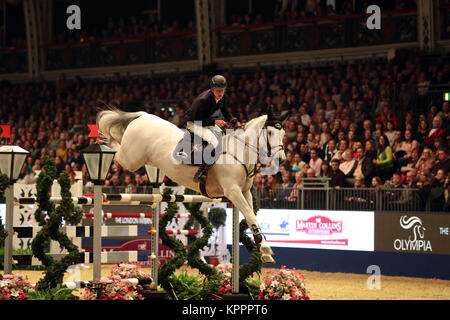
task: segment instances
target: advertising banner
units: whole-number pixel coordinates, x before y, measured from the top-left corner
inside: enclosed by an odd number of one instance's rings
[[[416,214],[385,212],[376,214],[375,223],[375,251],[401,252],[433,254],[450,254],[450,238],[449,234],[450,222],[450,215],[446,214],[422,213]]]
[[[374,212],[350,211],[290,210],[266,209],[260,209],[257,215],[257,219],[260,227],[266,237],[266,241],[273,247],[310,248],[340,250],[374,251]],[[232,209],[227,209],[227,226],[232,226]],[[232,227],[227,228],[227,244],[231,244],[232,240]],[[251,232],[248,230],[248,235],[251,236]],[[243,220],[243,214],[239,215]]]

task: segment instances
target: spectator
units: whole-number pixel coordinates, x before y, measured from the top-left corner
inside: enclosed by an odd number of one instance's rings
[[[300,153],[301,158],[304,162],[309,164],[310,160],[311,160],[311,156],[306,143],[301,143],[299,148],[298,151],[299,155]]]
[[[403,191],[395,190],[396,189],[401,189],[403,188],[402,183],[402,177],[400,173],[396,172],[394,172],[392,180],[386,181],[385,186],[388,190],[385,195],[387,200],[390,201],[399,201],[403,194]]]
[[[32,156],[28,155],[26,158],[25,166],[25,174],[31,174],[33,171],[33,167],[35,163],[35,162]]]
[[[67,160],[67,155],[68,151],[66,147],[66,141],[63,139],[62,138],[59,142],[59,147],[56,151],[56,156],[60,156],[65,164]]]
[[[285,129],[285,136],[290,140],[292,140],[296,138],[298,133],[296,125],[294,121],[288,121],[286,126]]]
[[[417,162],[415,167],[416,169],[419,173],[425,170],[431,170],[432,168],[435,164],[434,157],[433,153],[431,149],[427,147],[425,147],[423,151],[421,156]]]
[[[299,197],[299,190],[302,189],[302,182],[303,174],[300,172],[296,172],[295,177],[295,182],[293,186],[292,187],[292,191],[287,201],[294,202],[298,201]]]
[[[429,131],[427,136],[423,140],[426,146],[432,146],[434,145],[434,141],[439,138],[446,138],[447,136],[446,130],[442,126],[442,120],[440,117],[436,116],[433,119],[433,128]]]
[[[412,189],[416,188],[417,187],[416,182],[417,184],[417,179],[416,172],[414,171],[408,171],[406,174],[406,182],[405,187]]]
[[[302,159],[300,153],[294,153],[292,165],[292,168],[297,167],[299,170],[300,171],[302,170],[304,165],[306,164]]]
[[[384,133],[387,137],[392,148],[394,148],[393,144],[395,136],[398,134],[399,134],[401,138],[401,132],[394,129],[394,125],[392,121],[390,119],[387,123],[386,128]]]
[[[48,143],[47,148],[47,149],[52,150],[57,150],[60,145],[60,133],[57,129],[57,131],[54,131],[52,137],[54,138]]]
[[[374,140],[370,139],[365,142],[365,156],[372,159],[372,160],[377,158],[377,152]]]
[[[402,141],[402,133],[399,131],[395,131],[394,137],[390,143],[391,143],[392,152],[395,154],[396,152],[400,150],[400,145]]]
[[[277,191],[277,194],[275,200],[278,201],[287,201],[292,192],[293,184],[290,180],[290,176],[288,172],[287,174],[283,174],[282,178],[282,182],[280,186]]]
[[[384,106],[380,115],[381,116],[376,117],[375,120],[377,122],[381,122],[385,128],[386,127],[387,127],[389,121],[391,121],[394,127],[394,129],[397,129],[398,127],[398,123],[397,118],[395,114],[392,114],[391,110],[389,106]]]
[[[330,177],[331,171],[331,169],[329,163],[325,161],[323,161],[321,165],[320,173],[319,171],[318,177]]]
[[[442,147],[437,150],[437,159],[435,164],[432,169],[432,174],[436,175],[437,171],[441,169],[442,169],[446,172],[450,172],[450,157],[449,157],[447,149],[446,149]]]
[[[338,152],[335,140],[331,139],[323,146],[321,154],[324,161],[328,161],[328,162],[335,157]]]
[[[355,180],[353,188],[354,187],[356,189],[361,189],[365,188],[364,180],[363,176],[359,175],[357,176],[355,176]]]
[[[407,164],[401,167],[400,171],[403,173],[411,171],[416,171],[416,166],[418,162],[419,158],[419,150],[416,148],[411,151],[411,157],[406,159],[407,160]]]
[[[353,175],[356,169],[358,162],[358,161],[353,158],[353,153],[351,149],[347,149],[344,153],[343,155],[344,161],[340,163],[339,168],[344,174],[346,178],[353,178]]]
[[[430,170],[426,169],[424,170],[418,174],[419,180],[417,183],[417,187],[419,188],[420,206],[420,211],[425,211],[428,203],[429,203],[429,197],[431,192],[432,184],[434,179],[431,174]]]
[[[345,186],[345,176],[343,172],[339,169],[339,164],[340,164],[339,160],[335,159],[331,160],[331,170],[330,177],[331,179],[329,185],[334,188],[340,188]]]
[[[369,186],[372,178],[374,174],[374,166],[372,161],[373,159],[369,157],[366,156],[363,148],[359,147],[358,149],[357,147],[357,165],[354,172],[354,177],[361,176],[364,180],[364,185]]]
[[[394,166],[392,150],[389,144],[389,141],[383,133],[378,140],[377,159],[374,159],[373,162],[375,164],[377,175],[384,181],[388,180],[392,175],[394,171]]]
[[[321,168],[322,160],[318,155],[318,149],[314,148],[310,151],[311,160],[310,158],[309,164],[312,169],[314,169],[316,176],[319,174]]]
[[[382,179],[378,176],[376,176],[372,178],[371,185],[372,188],[383,188],[383,184]]]
[[[423,119],[419,121],[419,128],[418,126],[416,137],[418,142],[420,143],[424,143],[425,140],[429,135],[430,130],[429,130],[427,122],[425,119]]]
[[[65,170],[65,164],[61,156],[56,156],[55,158],[55,162],[57,175],[59,178],[60,173],[64,170]]]
[[[276,198],[278,187],[279,189],[279,184],[276,178],[272,175],[268,175],[267,178],[267,194],[270,200]]]
[[[406,155],[404,155],[408,158],[411,157],[411,152],[414,148],[418,148],[419,144],[417,140],[413,140],[411,130],[406,130],[404,134],[404,140],[400,142],[399,146],[398,146],[397,150],[394,150],[395,152],[400,151],[405,151]]]

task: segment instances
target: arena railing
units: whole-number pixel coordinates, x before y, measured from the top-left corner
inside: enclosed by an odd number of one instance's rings
[[[307,18],[296,20],[240,26],[225,27],[215,29],[217,36],[217,57],[226,57],[298,51],[344,48],[399,43],[418,42],[417,29],[417,9],[404,9],[402,10],[382,12],[381,23],[383,27],[379,30],[368,30],[366,23],[368,14],[341,15],[336,16]]]
[[[194,30],[189,32],[181,32],[161,34],[134,36],[119,38],[80,41],[61,44],[47,44],[43,46],[46,53],[45,69],[50,70],[67,69],[109,66],[154,63],[193,60],[197,60],[197,34]]]
[[[0,74],[17,73],[24,73],[28,71],[28,65],[27,52],[26,47],[0,47]]]
[[[433,194],[442,194],[442,193],[418,189],[402,188],[342,188],[302,186],[297,188],[277,188],[273,190],[266,188],[255,188],[255,196],[259,207],[263,209],[291,209],[314,210],[336,210],[359,211],[382,211],[395,212],[442,211],[444,207],[445,198],[433,198]]]
[[[423,86],[418,85],[413,101],[416,110],[424,113],[428,113],[430,106],[436,105],[439,109],[444,101],[444,94],[450,92],[450,85],[446,84],[438,84],[436,85],[430,85],[424,88]],[[422,90],[424,91],[422,94],[418,93]]]

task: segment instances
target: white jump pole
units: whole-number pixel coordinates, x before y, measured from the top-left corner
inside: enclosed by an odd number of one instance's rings
[[[14,197],[14,183],[5,190],[6,210],[5,220],[7,236],[5,240],[4,255],[4,273],[9,275],[12,271],[12,259],[13,241],[14,231],[13,227]]]
[[[93,225],[94,223],[93,252],[93,281],[101,278],[101,255],[102,239],[101,235],[102,221],[102,201],[103,197],[102,192],[102,185],[94,185],[94,220]]]
[[[151,236],[151,243],[152,247],[151,250],[151,254],[153,258],[151,262],[151,274],[153,281],[153,289],[157,291],[158,283],[159,256],[159,215],[161,207],[159,201],[154,208],[152,214],[152,227],[155,231]],[[161,192],[158,187],[154,187],[152,191],[153,194]]]

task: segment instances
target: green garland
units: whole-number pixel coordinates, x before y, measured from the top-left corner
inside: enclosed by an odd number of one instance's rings
[[[8,177],[4,174],[0,174],[0,197],[3,197],[4,192],[8,187],[10,185],[10,181]],[[8,234],[4,228],[3,225],[2,219],[0,217],[0,248],[4,248],[5,240]],[[4,268],[3,267],[3,259],[1,259],[0,263],[0,267]]]
[[[58,179],[61,189],[61,194],[62,200],[57,209],[50,200],[49,193],[56,175],[55,159],[47,156],[44,160],[44,169],[40,174],[37,180],[37,200],[39,205],[35,213],[35,219],[42,228],[35,237],[32,242],[32,247],[33,255],[39,259],[45,268],[45,276],[38,283],[39,290],[44,290],[57,287],[57,285],[62,283],[64,274],[69,266],[78,263],[82,262],[82,253],[78,251],[78,247],[71,242],[68,236],[60,231],[63,217],[67,223],[74,225],[79,223],[83,215],[83,209],[74,206],[71,198],[69,174],[65,171],[62,171]],[[63,259],[56,261],[49,255],[45,251],[51,239],[56,241],[69,252]],[[45,222],[44,213],[48,215],[49,219]]]
[[[4,193],[4,192],[8,187],[10,185],[10,181],[8,177],[4,174],[1,174],[0,172],[0,197],[2,197]]]
[[[251,255],[249,262],[240,266],[239,274],[239,278],[240,286],[246,286],[246,279],[252,276],[254,272],[260,273],[262,267],[261,254],[257,248],[255,244],[251,239],[246,233],[248,226],[244,218],[240,223],[239,226],[240,231],[239,240],[244,246]],[[253,186],[251,190],[253,197],[253,208],[255,216],[259,210],[256,200],[254,196]]]
[[[173,236],[168,235],[166,231],[166,227],[172,220],[175,216],[178,211],[178,207],[177,203],[173,202],[168,202],[168,206],[164,214],[161,218],[159,222],[159,237],[161,240],[163,245],[174,250],[175,252],[175,256],[163,265],[158,271],[158,282],[168,293],[172,293],[172,287],[170,282],[170,278],[173,273],[179,268],[183,265],[186,260],[186,249],[181,241],[177,239]],[[172,194],[172,190],[169,188],[165,188],[162,194]]]
[[[193,219],[188,219],[184,226],[183,227],[184,230],[189,230],[193,229],[195,220]],[[197,239],[196,235],[187,235],[187,245],[189,246]]]
[[[203,233],[202,237],[197,238],[190,246],[187,256],[189,265],[193,268],[198,269],[201,274],[205,275],[205,280],[201,289],[197,296],[201,299],[211,299],[209,298],[221,288],[221,277],[214,268],[202,261],[199,257],[199,251],[203,249],[208,243],[208,241],[212,234],[213,228],[211,223],[208,218],[205,217],[202,210],[200,210],[202,203],[182,203],[185,207],[195,219],[200,223]],[[190,189],[186,188],[184,193],[187,195],[199,194]]]

